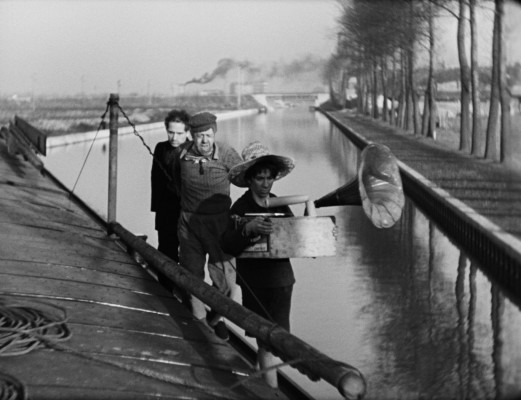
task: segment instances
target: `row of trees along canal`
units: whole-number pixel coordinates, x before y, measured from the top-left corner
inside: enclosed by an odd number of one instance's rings
[[[379,119],[377,103],[378,94],[391,102],[383,101],[382,119],[401,128],[429,137],[435,137],[436,120],[435,47],[437,38],[436,23],[442,18],[452,17],[457,18],[457,44],[459,60],[460,100],[460,150],[477,156],[500,162],[507,166],[511,164],[515,155],[511,144],[514,139],[510,119],[510,96],[507,83],[505,35],[504,30],[505,0],[484,1],[474,0],[400,0],[390,1],[338,0],[341,7],[341,15],[338,21],[338,42],[336,52],[330,59],[325,72],[329,79],[332,102],[345,107],[345,96],[336,94],[345,92],[348,77],[357,76],[357,107],[359,111]],[[476,14],[477,7],[487,8],[493,16],[492,67],[481,68],[478,64],[478,30]],[[480,93],[485,79],[490,82],[490,90],[488,120],[485,129],[480,120]],[[421,71],[415,65],[420,49],[427,49],[428,67],[423,69],[424,109],[420,111],[419,96]],[[470,31],[470,63],[467,56],[466,32]]]

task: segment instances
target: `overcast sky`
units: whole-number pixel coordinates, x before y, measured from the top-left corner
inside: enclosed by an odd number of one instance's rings
[[[119,79],[122,91],[159,91],[163,86],[168,94],[170,84],[183,83],[213,70],[221,59],[230,58],[258,63],[283,60],[288,61],[308,53],[328,57],[334,49],[336,4],[333,0],[78,0],[0,0],[0,93],[30,91],[34,83],[37,92],[80,92],[82,83],[86,92],[108,92],[116,90]]]
[[[223,57],[241,61],[245,60],[258,64],[283,61],[288,62],[308,54],[327,58],[335,48],[338,7],[336,0],[0,0],[0,94],[29,93],[34,89],[36,94],[46,93],[69,94],[79,93],[82,89],[87,93],[107,93],[116,91],[120,82],[120,92],[157,92],[170,93],[172,87],[212,71]],[[441,54],[448,59],[448,65],[456,66],[455,34],[451,32],[451,38],[441,45]],[[517,4],[506,14],[512,21],[513,35],[520,36],[521,7]],[[488,28],[480,40],[483,44],[491,35]],[[518,40],[512,49],[520,49]]]

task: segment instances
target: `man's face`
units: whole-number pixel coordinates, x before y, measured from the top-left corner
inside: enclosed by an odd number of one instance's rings
[[[272,188],[274,182],[274,178],[271,173],[269,169],[263,169],[248,181],[249,187],[252,192],[260,198],[267,198]]]
[[[200,132],[193,134],[193,137],[196,148],[199,153],[204,156],[209,156],[212,152],[215,139],[215,134],[212,128],[208,129],[208,130]]]
[[[168,140],[172,147],[177,147],[184,143],[187,139],[187,132],[185,129],[185,124],[181,122],[169,122],[167,130]]]

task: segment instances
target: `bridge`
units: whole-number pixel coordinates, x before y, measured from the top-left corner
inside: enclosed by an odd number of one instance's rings
[[[277,93],[264,93],[252,94],[256,101],[263,105],[269,109],[287,107],[297,104],[303,104],[301,103],[312,104],[318,106],[326,101],[330,99],[329,93],[306,92],[294,93],[283,93],[281,92]]]

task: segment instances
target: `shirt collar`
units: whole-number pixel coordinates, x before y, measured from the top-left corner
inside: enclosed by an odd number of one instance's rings
[[[198,153],[195,147],[195,143],[193,141],[190,146],[182,152],[181,157],[182,159],[188,154],[207,159],[211,159],[218,160],[219,158],[219,147],[217,142],[214,142],[212,155],[208,156],[203,156]]]

